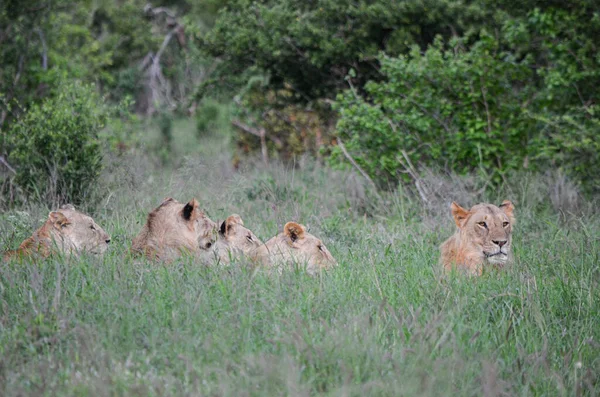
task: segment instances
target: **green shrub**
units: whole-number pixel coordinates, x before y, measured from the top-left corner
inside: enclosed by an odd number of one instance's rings
[[[208,100],[204,100],[202,104],[198,108],[196,116],[196,122],[197,132],[198,136],[203,136],[211,132],[217,128],[219,120],[221,116],[221,110],[220,106],[218,102]]]
[[[533,77],[526,58],[520,61],[500,49],[496,40],[490,36],[485,35],[470,48],[466,48],[464,40],[453,40],[447,50],[439,39],[424,54],[415,46],[408,56],[393,57],[381,56],[381,71],[387,80],[383,82],[370,82],[365,87],[368,99],[359,96],[352,89],[339,96],[336,106],[341,116],[337,125],[338,133],[355,159],[365,170],[382,184],[406,174],[410,163],[445,167],[461,173],[479,169],[489,174],[494,181],[499,182],[504,171],[521,167],[529,153],[529,132],[534,122],[521,104],[533,94],[525,83]],[[338,147],[332,158],[333,164],[345,161]]]
[[[108,114],[102,99],[96,92],[93,86],[76,83],[70,83],[63,86],[62,90],[55,96],[45,100],[39,105],[34,105],[16,122],[8,132],[9,159],[17,171],[15,182],[30,198],[39,199],[54,204],[64,202],[81,203],[89,196],[90,190],[100,174],[102,163],[101,149],[98,134],[105,124]]]
[[[600,144],[600,120],[598,116],[600,73],[600,60],[593,37],[600,35],[600,19],[583,9],[564,10],[550,7],[546,9],[533,9],[525,15],[507,20],[493,36],[483,31],[446,42],[438,38],[424,53],[415,45],[409,54],[396,57],[380,55],[382,81],[371,81],[363,87],[353,87],[339,96],[336,106],[340,115],[336,131],[358,164],[382,185],[414,173],[411,164],[439,167],[463,174],[475,170],[483,173],[494,185],[502,180],[507,171],[519,169],[544,170],[549,167],[562,169],[589,191],[597,191],[600,181],[597,172]],[[337,148],[331,160],[333,164],[347,163],[342,148]],[[354,81],[351,73],[347,81]]]

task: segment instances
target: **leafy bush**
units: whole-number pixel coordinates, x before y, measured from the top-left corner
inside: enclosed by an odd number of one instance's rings
[[[463,33],[470,22],[483,19],[480,5],[466,6],[463,1],[449,0],[382,0],[357,2],[350,0],[320,0],[307,2],[302,0],[268,0],[259,2],[244,0],[231,0],[215,21],[214,28],[204,36],[204,46],[214,55],[223,60],[218,69],[227,70],[227,82],[231,82],[246,69],[256,67],[270,74],[269,88],[277,90],[289,86],[294,88],[290,101],[304,102],[323,97],[333,97],[338,90],[345,87],[344,79],[351,67],[357,70],[355,85],[379,77],[373,61],[382,49],[392,56],[404,52],[414,43],[423,47],[431,42],[437,33],[449,37],[454,33]]]
[[[98,134],[105,124],[108,114],[102,99],[96,92],[93,86],[74,83],[68,83],[56,95],[43,101],[41,105],[33,105],[12,127],[8,132],[9,159],[18,171],[14,181],[29,197],[43,200],[53,204],[65,202],[82,203],[88,196],[101,171],[102,163],[101,149]]]
[[[198,136],[203,136],[217,128],[219,120],[221,116],[221,105],[215,101],[205,100],[199,107],[196,114],[196,122],[197,132]]]
[[[463,40],[453,40],[446,50],[439,39],[423,54],[414,46],[409,55],[396,58],[381,56],[381,71],[387,80],[381,83],[371,82],[364,86],[369,100],[359,97],[353,89],[339,96],[337,106],[341,116],[337,126],[339,134],[358,163],[381,183],[396,179],[409,171],[410,164],[441,165],[462,173],[476,169],[484,170],[497,182],[506,170],[520,168],[529,154],[529,132],[534,122],[526,113],[521,103],[532,95],[525,83],[532,77],[527,60],[517,60],[512,55],[501,50],[493,37],[485,35],[468,49]],[[339,148],[334,151],[333,162],[345,161]]]
[[[549,167],[561,169],[589,191],[596,191],[600,185],[600,178],[594,171],[599,166],[597,153],[600,148],[600,121],[598,117],[600,62],[593,39],[600,34],[600,19],[583,11],[549,8],[545,10],[535,9],[518,18],[506,19],[503,27],[492,36],[484,30],[460,39],[455,38],[446,42],[438,38],[424,53],[415,45],[409,54],[396,57],[380,55],[381,72],[385,80],[368,82],[362,90],[353,87],[339,96],[336,107],[341,115],[337,125],[339,135],[358,164],[383,186],[389,180],[394,182],[408,174],[415,175],[413,164],[445,168],[462,174],[474,170],[480,171],[494,184],[500,182],[508,171],[523,168],[542,170]],[[345,163],[347,159],[341,147],[334,150],[333,164]]]

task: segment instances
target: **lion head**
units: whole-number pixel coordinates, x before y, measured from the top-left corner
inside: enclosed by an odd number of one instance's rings
[[[147,216],[147,222],[132,243],[132,252],[142,254],[150,258],[168,261],[176,258],[185,252],[194,253],[211,248],[216,239],[216,223],[209,219],[205,213],[200,210],[198,202],[194,199],[184,205],[173,198],[167,198]]]
[[[441,245],[441,260],[446,270],[450,270],[453,266],[464,269],[475,274],[481,274],[483,265],[488,264],[501,267],[508,263],[511,258],[512,231],[515,223],[514,206],[510,201],[505,201],[499,206],[484,203],[478,204],[467,210],[454,202],[451,205],[451,211],[458,229],[454,235]]]
[[[218,239],[215,245],[215,250],[220,261],[224,263],[229,263],[230,259],[244,255],[252,258],[256,250],[263,244],[256,236],[253,232],[246,228],[240,216],[234,213],[221,223]]]
[[[319,239],[306,231],[305,226],[294,222],[289,222],[285,224],[283,232],[267,241],[264,245],[260,247],[257,256],[267,265],[273,266],[274,265],[295,263],[300,264],[305,264],[307,273],[313,275],[317,273],[321,270],[330,268],[336,265],[337,263],[323,242]]]
[[[54,252],[58,252],[66,254],[78,254],[84,252],[95,254],[103,254],[107,249],[111,238],[91,217],[76,210],[73,205],[65,204],[56,211],[50,212],[46,221],[32,236],[22,242],[17,250],[9,252],[5,257],[38,255],[45,257]]]

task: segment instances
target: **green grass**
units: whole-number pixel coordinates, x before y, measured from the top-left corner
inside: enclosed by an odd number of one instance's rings
[[[190,123],[176,122],[173,130],[177,156],[174,166],[161,169],[142,155],[132,155],[112,164],[104,182],[108,195],[94,211],[95,220],[112,235],[114,244],[103,258],[53,259],[31,264],[2,264],[0,268],[0,395],[157,395],[357,395],[557,396],[600,395],[600,215],[589,209],[578,215],[565,215],[552,209],[534,177],[517,181],[511,190],[496,192],[492,199],[512,198],[517,204],[517,225],[514,237],[515,265],[505,271],[485,273],[482,278],[442,277],[438,263],[438,245],[454,231],[446,203],[439,212],[424,210],[415,197],[398,192],[385,194],[385,203],[377,203],[361,180],[349,173],[334,171],[309,162],[302,170],[278,165],[266,167],[254,163],[235,173],[223,137],[192,137]],[[309,225],[312,233],[322,238],[341,266],[315,279],[294,271],[275,276],[247,270],[242,263],[225,268],[205,268],[186,258],[167,267],[128,257],[131,238],[139,231],[147,213],[167,195],[183,201],[195,196],[215,221],[236,212],[263,241],[275,234],[290,219]],[[47,216],[47,208],[34,204],[23,213],[11,212],[0,214],[0,243],[11,249]]]

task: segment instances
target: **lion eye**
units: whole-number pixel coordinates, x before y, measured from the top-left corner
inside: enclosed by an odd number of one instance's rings
[[[482,227],[487,228],[487,226],[486,222],[485,222],[481,221],[483,222],[478,222],[477,224]]]
[[[248,235],[246,236],[247,240],[252,241],[253,241],[253,239],[251,235]]]
[[[321,251],[323,251],[323,246],[322,245],[318,245],[318,249]]]
[[[503,227],[507,227],[509,224],[509,222],[503,222]]]
[[[96,230],[95,226],[94,225],[90,225],[90,229],[92,230]]]

